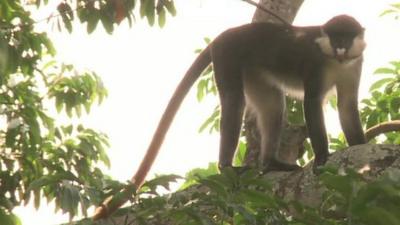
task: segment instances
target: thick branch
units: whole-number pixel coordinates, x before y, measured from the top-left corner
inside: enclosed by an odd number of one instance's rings
[[[400,120],[396,120],[392,121],[381,123],[370,128],[366,130],[365,134],[367,141],[369,141],[379,135],[385,133],[389,132],[398,131],[400,132]]]

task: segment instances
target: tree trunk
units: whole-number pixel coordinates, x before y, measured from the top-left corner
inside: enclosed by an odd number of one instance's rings
[[[260,0],[259,4],[267,8],[278,15],[289,23],[292,23],[299,9],[303,2],[303,0],[289,0],[291,1],[283,0]],[[260,9],[257,9],[253,17],[252,23],[253,22],[264,22],[281,23],[276,18],[267,13]]]

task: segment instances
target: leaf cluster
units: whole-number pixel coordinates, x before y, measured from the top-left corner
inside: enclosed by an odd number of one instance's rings
[[[75,21],[86,24],[87,32],[92,33],[100,22],[108,33],[112,33],[115,27],[125,20],[131,25],[137,13],[142,18],[146,18],[151,26],[157,20],[160,27],[164,26],[167,14],[176,15],[176,9],[173,0],[70,0],[60,1],[55,12],[44,20],[34,21],[31,17],[31,11],[38,10],[49,2],[48,0],[32,0],[28,1],[12,0],[1,0],[0,5],[0,207],[0,224],[20,224],[18,217],[12,213],[14,208],[32,201],[37,209],[42,203],[44,198],[49,202],[55,202],[56,209],[69,214],[71,219],[79,213],[86,216],[87,209],[91,206],[100,204],[104,198],[128,187],[105,176],[99,167],[99,163],[111,166],[105,150],[109,147],[107,135],[86,127],[77,120],[84,112],[89,113],[95,102],[101,103],[108,94],[99,76],[91,71],[78,71],[71,65],[60,63],[55,60],[56,50],[45,32],[36,32],[35,25],[40,22],[50,22],[61,30],[72,32]],[[71,120],[64,124],[54,118],[65,113]]]
[[[400,3],[392,3],[394,4],[390,4],[390,7],[382,12],[381,15],[382,16],[390,16],[388,15],[394,16],[395,19],[399,19],[400,17]]]
[[[48,94],[50,98],[54,98],[56,107],[59,113],[65,108],[68,116],[72,117],[74,111],[79,118],[81,115],[83,106],[86,112],[89,113],[92,105],[96,99],[100,105],[107,95],[107,91],[104,87],[100,77],[93,72],[89,72],[79,73],[73,69],[73,65],[61,65],[61,68],[56,72],[48,74],[47,80],[51,79],[51,81],[47,81],[51,87]],[[61,76],[58,74],[64,74]]]
[[[362,100],[363,107],[360,112],[361,118],[365,123],[367,128],[369,128],[380,123],[388,121],[400,119],[400,61],[393,61],[386,67],[382,67],[377,69],[374,73],[377,76],[383,77],[372,84],[370,88],[371,98]],[[400,138],[398,134],[390,133],[385,134],[386,142],[395,143],[400,143]]]
[[[319,178],[322,192],[322,202],[314,207],[307,206],[299,202],[281,199],[272,190],[273,184],[254,170],[249,170],[239,174],[231,168],[221,171],[221,174],[215,174],[204,176],[205,171],[201,171],[196,178],[196,182],[182,190],[175,193],[165,195],[155,191],[161,188],[168,188],[170,182],[175,182],[178,177],[171,175],[158,177],[148,182],[148,186],[143,188],[135,198],[132,206],[119,210],[115,216],[123,219],[118,224],[134,225],[138,224],[145,225],[162,224],[215,225],[219,224],[230,225],[257,225],[261,224],[300,225],[316,224],[327,225],[347,225],[351,224],[366,225],[384,224],[391,225],[399,224],[400,218],[398,212],[400,208],[400,173],[392,172],[384,175],[376,181],[369,182],[360,174],[352,170],[343,171],[333,168],[326,168]],[[108,221],[98,222],[98,225],[105,224],[114,224]],[[77,224],[91,224],[87,219]],[[191,180],[197,172],[190,173]]]
[[[38,32],[33,28],[36,22],[31,19],[30,14],[22,5],[20,1],[10,0],[0,1],[0,218],[1,224],[20,224],[18,217],[13,213],[14,208],[32,202],[37,209],[44,200],[55,203],[56,209],[69,214],[72,219],[80,211],[84,216],[89,207],[99,203],[104,197],[111,180],[105,176],[99,166],[99,162],[109,167],[110,163],[105,151],[109,147],[107,135],[86,127],[82,124],[71,125],[72,121],[65,125],[58,120],[56,110],[60,113],[64,112],[71,117],[80,116],[83,107],[88,113],[94,102],[101,102],[107,96],[107,92],[101,80],[95,73],[88,71],[83,72],[75,70],[73,66],[60,63],[54,60],[56,52],[46,33]],[[35,3],[40,5],[41,1]]]
[[[398,171],[386,173],[375,181],[368,181],[360,174],[355,171],[348,169],[345,172],[337,169],[328,168],[325,173],[321,175],[320,180],[327,190],[323,195],[324,200],[320,209],[324,217],[331,218],[336,222],[330,224],[364,224],[368,225],[385,224],[400,224],[400,216],[398,213],[400,209],[399,205],[400,201],[400,187],[399,183],[400,175]]]
[[[119,212],[118,216],[130,214],[132,215],[126,220],[126,224],[183,224],[187,225],[208,224],[264,224],[272,218],[280,220],[282,216],[279,212],[281,207],[285,207],[284,203],[264,191],[271,189],[271,185],[268,181],[261,179],[256,171],[248,171],[240,175],[233,170],[228,169],[219,174],[202,177],[197,177],[197,185],[188,187],[184,190],[168,195],[163,195],[156,192],[141,192],[136,197],[133,208],[123,209]],[[152,185],[161,186],[165,187],[166,181],[171,182],[176,180],[176,176],[167,176],[151,181]],[[154,186],[151,190],[158,189]],[[88,221],[82,221],[83,225]],[[267,217],[264,215],[271,215]]]
[[[56,21],[58,29],[66,28],[67,32],[72,32],[73,27],[72,23],[76,17],[82,23],[86,23],[88,33],[92,33],[96,28],[100,21],[106,31],[111,34],[114,30],[116,25],[119,25],[123,20],[127,20],[130,26],[131,26],[135,19],[135,10],[138,9],[138,13],[141,18],[146,18],[150,26],[154,26],[156,19],[159,26],[163,27],[166,22],[167,13],[173,16],[176,15],[175,3],[171,0],[111,0],[107,1],[101,0],[67,0],[69,1],[64,1],[58,5],[57,9],[61,18],[56,17]]]

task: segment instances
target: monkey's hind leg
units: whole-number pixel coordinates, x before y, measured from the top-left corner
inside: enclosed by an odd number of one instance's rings
[[[219,168],[232,167],[232,162],[236,148],[237,148],[238,142],[240,135],[244,111],[244,98],[242,77],[241,77],[239,64],[226,61],[223,57],[217,57],[218,60],[214,61],[215,80],[219,93],[221,109],[220,134]]]
[[[257,122],[257,126],[261,137],[260,162],[263,171],[269,171],[273,170],[286,171],[296,170],[302,168],[297,165],[288,163],[280,160],[277,155],[277,151],[279,150],[280,139],[282,130],[285,108],[285,95],[281,90],[272,84],[268,83],[266,79],[260,75],[250,75],[245,78],[245,83],[246,103],[249,107],[251,112],[255,114]]]

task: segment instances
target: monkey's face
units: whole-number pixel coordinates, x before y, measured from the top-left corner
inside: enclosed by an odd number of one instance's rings
[[[323,54],[333,58],[342,63],[357,58],[361,56],[365,48],[366,44],[363,37],[364,35],[364,30],[358,22],[353,18],[345,15],[341,15],[333,18],[324,25],[321,30],[321,36],[315,40],[319,46]]]
[[[327,55],[327,56],[335,59],[339,62],[345,62],[357,58],[361,56],[366,46],[366,44],[363,38],[363,33],[358,34],[348,33],[333,33],[329,34],[323,31],[321,37],[317,38],[316,42],[319,46],[323,54]]]
[[[334,58],[335,58],[340,62],[356,58],[362,55],[363,51],[365,47],[365,43],[363,39],[363,34],[345,33],[330,33],[332,34],[328,34],[330,45],[332,49]]]

